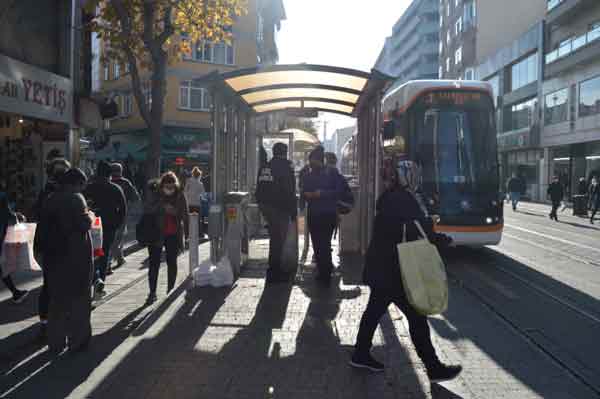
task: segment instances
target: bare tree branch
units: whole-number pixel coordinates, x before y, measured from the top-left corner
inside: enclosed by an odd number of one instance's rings
[[[171,6],[166,9],[165,14],[163,19],[164,29],[157,39],[158,43],[162,46],[174,33],[174,28],[172,18],[172,8]]]

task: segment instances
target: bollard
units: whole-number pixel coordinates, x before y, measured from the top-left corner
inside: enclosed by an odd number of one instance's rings
[[[193,270],[199,266],[199,217],[198,213],[190,213],[189,216],[189,273],[192,282],[191,284],[192,288],[194,285]]]

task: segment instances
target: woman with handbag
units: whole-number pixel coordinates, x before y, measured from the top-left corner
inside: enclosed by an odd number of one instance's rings
[[[10,209],[6,192],[0,191],[0,260],[2,253],[2,249],[8,226],[16,224],[18,220],[16,214]],[[2,280],[9,290],[11,291],[13,302],[19,304],[25,300],[29,293],[28,291],[17,289],[10,275],[5,276],[7,277],[2,277]],[[0,277],[2,274],[2,269],[0,263]]]
[[[377,202],[377,213],[375,218],[373,234],[367,253],[363,278],[371,290],[368,304],[361,320],[354,353],[350,362],[351,366],[379,372],[384,371],[384,365],[373,358],[370,353],[374,333],[381,317],[387,310],[390,303],[394,303],[408,319],[410,336],[418,355],[425,365],[429,378],[433,383],[455,378],[462,370],[461,366],[448,366],[441,363],[432,344],[429,327],[426,316],[419,314],[408,301],[403,285],[396,244],[402,243],[405,235],[408,242],[418,240],[418,232],[415,221],[419,222],[423,227],[432,226],[427,221],[421,206],[412,192],[409,184],[419,184],[420,178],[416,175],[419,169],[415,166],[410,169],[412,176],[401,176],[394,167],[388,167],[383,170],[385,190]],[[431,241],[449,244],[450,238],[428,231]]]
[[[177,257],[184,248],[184,237],[188,238],[188,205],[181,186],[177,177],[173,172],[167,172],[157,181],[151,182],[144,202],[144,215],[138,227],[142,231],[138,232],[138,238],[143,237],[142,244],[148,245],[149,255],[149,287],[150,291],[147,301],[147,305],[157,301],[156,292],[158,275],[163,247],[165,248],[168,271],[168,283],[167,294],[174,288],[177,272]]]

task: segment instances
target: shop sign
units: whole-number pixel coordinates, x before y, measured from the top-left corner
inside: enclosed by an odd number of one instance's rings
[[[66,123],[70,123],[72,119],[73,101],[73,89],[71,80],[4,56],[0,55],[0,111],[52,121]]]

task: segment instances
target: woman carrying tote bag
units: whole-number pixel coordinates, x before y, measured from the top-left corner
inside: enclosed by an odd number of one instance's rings
[[[428,222],[421,206],[412,193],[420,181],[419,168],[414,164],[406,169],[410,174],[399,175],[399,171],[389,165],[383,171],[385,190],[378,200],[373,234],[367,253],[363,277],[370,290],[369,302],[361,320],[354,353],[350,362],[351,366],[379,372],[384,370],[384,365],[373,358],[370,353],[374,333],[381,317],[387,310],[390,303],[394,303],[403,313],[408,320],[410,336],[418,355],[424,363],[431,383],[455,378],[462,370],[462,366],[449,366],[442,363],[437,356],[431,340],[430,331],[426,316],[419,313],[410,305],[403,287],[397,249],[397,244],[401,243],[406,231],[406,241],[416,241],[420,236],[414,221],[418,221],[427,231],[430,241],[448,244],[451,240],[445,236],[432,233]]]

